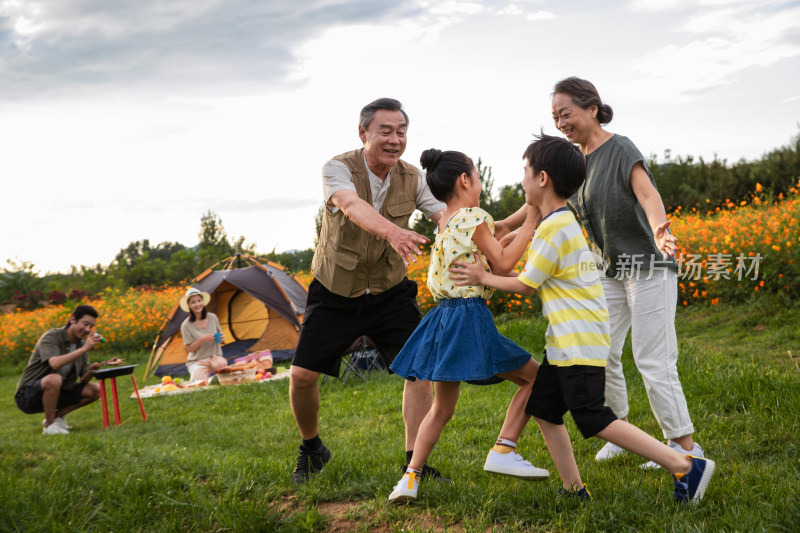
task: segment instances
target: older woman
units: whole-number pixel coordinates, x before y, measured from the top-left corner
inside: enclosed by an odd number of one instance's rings
[[[678,347],[674,323],[677,299],[677,264],[674,258],[676,238],[671,233],[662,200],[642,155],[628,138],[606,131],[603,126],[611,121],[613,114],[611,107],[603,103],[594,85],[588,81],[571,77],[556,83],[552,99],[553,119],[557,128],[571,141],[578,144],[587,161],[587,171],[585,183],[570,200],[588,234],[595,251],[602,255],[606,274],[602,281],[610,313],[611,333],[611,351],[606,370],[606,404],[621,418],[626,419],[629,409],[621,356],[627,333],[631,330],[633,358],[643,379],[651,407],[669,445],[679,451],[703,458],[703,450],[692,440],[694,430],[677,370]],[[597,454],[596,459],[601,462],[622,453],[623,449],[608,442]],[[650,462],[645,467],[658,466]]]
[[[193,287],[186,292],[180,302],[180,308],[189,313],[189,317],[185,319],[181,326],[181,332],[188,352],[187,367],[192,380],[199,380],[206,379],[218,370],[227,366],[227,361],[222,355],[221,344],[224,338],[217,316],[205,309],[211,299],[209,294]]]

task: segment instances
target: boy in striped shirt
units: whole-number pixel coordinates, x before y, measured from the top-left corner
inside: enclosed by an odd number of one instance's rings
[[[543,304],[543,313],[548,319],[545,353],[525,410],[537,420],[562,481],[559,493],[583,499],[592,499],[580,476],[567,431],[563,423],[563,415],[569,410],[584,439],[596,436],[657,463],[672,473],[675,488],[674,495],[678,502],[697,502],[702,498],[715,467],[714,461],[682,454],[625,421],[618,419],[611,409],[604,405],[605,367],[609,351],[610,332],[607,307],[599,275],[578,222],[565,203],[578,189],[585,179],[586,165],[583,154],[567,139],[543,135],[529,145],[523,156],[526,161],[523,185],[527,205],[540,209],[543,217],[530,245],[528,259],[523,272],[516,277],[498,276],[485,271],[482,265],[459,262],[451,268],[451,279],[459,281],[459,285],[482,285],[513,293],[528,295],[538,291]]]

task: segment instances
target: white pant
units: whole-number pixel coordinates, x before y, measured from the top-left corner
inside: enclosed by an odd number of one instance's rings
[[[619,418],[627,417],[629,410],[627,393],[621,357],[628,330],[631,329],[633,358],[643,380],[652,410],[667,440],[692,434],[694,430],[677,370],[678,347],[674,322],[677,302],[677,275],[670,271],[664,280],[664,272],[656,272],[649,281],[647,272],[640,273],[638,279],[632,278],[618,279],[602,277],[602,282],[610,314],[611,348],[606,373],[605,402]]]

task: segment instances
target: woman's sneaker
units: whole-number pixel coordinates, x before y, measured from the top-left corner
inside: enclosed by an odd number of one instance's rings
[[[692,463],[691,470],[686,474],[677,474],[673,476],[674,480],[674,497],[678,503],[697,503],[702,499],[711,478],[715,469],[715,464],[713,460],[690,456]]]
[[[626,452],[626,450],[608,441],[597,453],[595,457],[596,461],[600,462],[609,460]]]
[[[492,448],[489,453],[483,467],[484,471],[504,475],[530,480],[547,479],[550,473],[547,470],[535,467],[530,462],[526,460],[512,448],[508,447],[503,447],[511,450],[505,453],[501,453]]]
[[[419,478],[416,472],[407,472],[396,485],[389,497],[389,502],[407,502],[415,500],[417,497],[419,485]]]

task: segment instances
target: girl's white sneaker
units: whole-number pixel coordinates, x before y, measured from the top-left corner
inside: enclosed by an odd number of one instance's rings
[[[546,479],[550,476],[548,471],[534,466],[515,451],[510,451],[507,453],[500,453],[493,449],[489,453],[483,467],[484,471],[504,475],[531,480]]]
[[[419,484],[419,479],[416,472],[406,472],[399,482],[397,484],[389,497],[389,502],[407,502],[415,500],[417,496]]]

